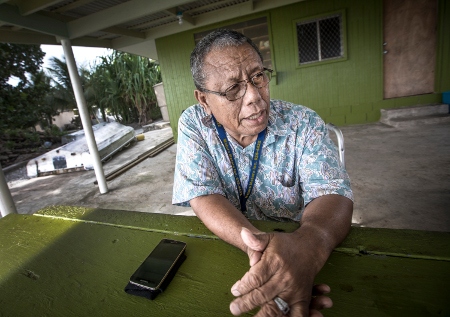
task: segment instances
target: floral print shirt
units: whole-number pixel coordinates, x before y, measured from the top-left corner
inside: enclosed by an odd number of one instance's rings
[[[300,221],[305,206],[315,198],[329,194],[338,194],[353,200],[349,177],[345,169],[341,167],[336,146],[330,138],[324,122],[314,111],[306,107],[279,100],[271,100],[269,119],[266,136],[260,155],[260,160],[255,182],[252,192],[246,203],[247,210],[243,214],[250,219],[286,221]],[[223,195],[240,211],[240,204],[238,191],[228,155],[220,139],[212,118],[197,104],[185,110],[179,119],[177,150],[172,204],[189,207],[189,201],[196,197],[213,194]],[[248,183],[255,142],[243,149],[227,132],[227,137],[231,146],[244,192]]]

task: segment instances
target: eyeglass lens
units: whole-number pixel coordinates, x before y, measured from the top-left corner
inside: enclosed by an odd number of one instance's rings
[[[226,90],[226,97],[229,101],[233,101],[238,99],[244,96],[246,92],[247,88],[247,81],[243,81],[238,83],[237,83]],[[250,78],[250,82],[257,88],[262,88],[266,86],[270,82],[271,78],[271,72],[265,70],[259,73]]]

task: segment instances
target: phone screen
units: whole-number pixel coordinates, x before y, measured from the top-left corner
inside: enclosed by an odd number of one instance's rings
[[[185,249],[186,245],[184,242],[166,239],[160,240],[160,242],[130,278],[130,282],[152,290],[159,288],[171,269]]]

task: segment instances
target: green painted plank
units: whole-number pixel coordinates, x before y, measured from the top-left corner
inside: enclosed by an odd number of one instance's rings
[[[174,216],[166,218],[156,214],[146,214],[141,218],[133,212],[122,212],[124,216],[114,215],[112,210],[76,210],[66,207],[67,215],[61,209],[44,211],[38,216],[11,214],[0,220],[0,310],[3,316],[87,316],[230,316],[228,306],[233,297],[230,293],[230,287],[248,270],[248,260],[245,254],[220,240],[190,236],[122,227],[121,222],[131,218],[126,225],[142,220],[142,227],[159,228],[165,223],[161,219],[165,218],[172,230],[178,233],[184,231],[182,222],[192,223],[193,217],[177,217],[185,220],[176,225]],[[351,253],[347,249],[364,246],[361,250],[408,250],[415,249],[417,254],[448,254],[449,234],[437,232],[360,228],[353,228],[349,237],[337,251],[333,253],[318,276],[315,282],[327,282],[332,288],[331,298],[334,302],[334,308],[326,311],[327,316],[445,316],[450,314],[447,299],[450,289],[449,276],[450,262],[428,258],[421,259],[372,254],[368,252]],[[122,292],[129,277],[141,262],[162,238],[172,238],[187,242],[187,258],[167,290],[154,301],[132,296]],[[293,224],[276,224],[290,230]]]
[[[116,210],[99,209],[67,206],[54,206],[45,208],[34,214],[36,216],[90,223],[147,231],[213,239],[219,239],[209,231],[197,217],[185,217],[162,214],[154,214]],[[352,254],[365,253],[377,254],[382,253],[398,256],[422,258],[432,258],[450,260],[450,233],[405,230],[366,228],[353,227],[349,235],[342,245],[337,248],[337,252],[347,252]],[[255,221],[250,221],[259,229],[266,232],[279,231],[291,232],[299,227],[297,223],[281,223],[269,221]]]
[[[8,217],[0,220],[0,256],[1,260],[0,275],[0,315],[5,316],[202,316],[230,316],[228,305],[234,299],[230,292],[231,286],[246,272],[248,265],[247,257],[239,250],[219,240],[204,239],[161,233],[149,232],[95,224],[31,216]],[[178,239],[187,243],[186,260],[165,292],[154,301],[126,294],[123,290],[133,272],[162,238]]]
[[[450,308],[448,300],[450,277],[448,273],[450,268],[449,262],[443,261],[433,261],[422,259],[406,260],[402,258],[374,255],[359,255],[351,256],[347,254],[339,254],[333,253],[317,277],[316,282],[328,283],[332,289],[330,296],[334,304],[332,309],[324,311],[324,315],[328,317],[346,317],[351,316],[378,317],[399,316],[412,317],[446,316],[450,316]]]
[[[158,232],[214,239],[219,239],[209,231],[197,217],[187,216],[176,216],[164,214],[154,214],[116,210],[90,208],[69,206],[50,206],[39,211],[33,215],[38,216],[59,219],[121,227],[146,231]],[[299,227],[294,223],[279,223],[268,221],[253,221],[262,230],[267,232],[277,230],[283,230],[292,231]]]
[[[429,259],[434,259],[442,261],[450,261],[450,233],[413,230],[402,230],[379,228],[367,228],[353,227],[346,240],[334,251],[339,252],[354,252],[355,250],[360,254],[368,254],[389,255],[393,256]]]

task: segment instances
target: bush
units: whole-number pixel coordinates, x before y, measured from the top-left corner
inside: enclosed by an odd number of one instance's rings
[[[11,150],[15,148],[16,144],[17,143],[11,140],[6,140],[8,141],[4,142],[4,147],[7,149]]]
[[[150,118],[154,121],[158,119],[162,118],[162,113],[161,115],[160,107],[158,106],[153,106],[149,111],[149,118]]]
[[[55,137],[59,137],[65,135],[66,133],[62,131],[61,130],[59,127],[53,124],[51,127],[48,127],[44,129],[44,133],[45,135]]]

